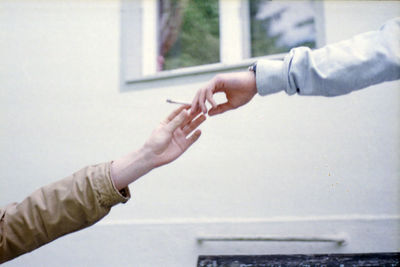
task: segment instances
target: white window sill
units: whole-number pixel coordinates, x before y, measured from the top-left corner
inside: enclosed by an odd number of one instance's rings
[[[237,63],[233,64],[228,64],[220,63],[197,66],[184,68],[173,70],[168,70],[157,73],[153,75],[149,75],[136,79],[127,80],[124,82],[128,85],[144,83],[154,81],[160,81],[169,79],[195,75],[205,74],[217,72],[223,72],[235,70],[244,69],[260,59],[282,60],[286,53],[281,54],[277,54],[261,57],[245,59]]]

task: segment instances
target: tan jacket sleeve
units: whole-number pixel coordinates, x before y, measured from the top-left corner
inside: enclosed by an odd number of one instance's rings
[[[118,191],[114,188],[110,175],[110,162],[86,167],[71,176],[41,188],[36,191],[19,203],[13,203],[5,207],[0,209],[0,263],[7,261],[27,252],[29,252],[63,235],[85,228],[95,223],[108,214],[112,206],[122,202],[125,203],[130,197],[130,193],[128,188]]]

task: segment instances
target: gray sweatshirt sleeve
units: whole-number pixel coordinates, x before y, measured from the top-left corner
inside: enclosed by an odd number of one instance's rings
[[[304,47],[293,48],[286,56],[283,61],[275,60],[258,60],[257,65],[257,72],[256,79],[258,94],[265,95],[284,90],[289,94],[332,96],[343,95],[378,83],[400,79],[400,17],[389,21],[378,31],[369,32],[355,36],[351,39],[343,41],[314,50]]]

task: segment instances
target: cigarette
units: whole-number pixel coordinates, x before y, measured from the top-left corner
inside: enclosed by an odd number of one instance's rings
[[[187,105],[191,105],[191,103],[184,102],[180,101],[176,101],[169,99],[167,99],[166,102],[172,104]]]

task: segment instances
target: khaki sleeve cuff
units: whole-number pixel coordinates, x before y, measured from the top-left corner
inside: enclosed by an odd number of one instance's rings
[[[99,172],[99,175],[94,175],[94,180],[93,182],[97,197],[101,205],[107,208],[109,208],[119,203],[126,203],[130,198],[130,191],[128,187],[118,191],[112,183],[110,169],[111,171],[111,162],[106,162],[108,163],[103,163],[96,166],[97,171]]]

